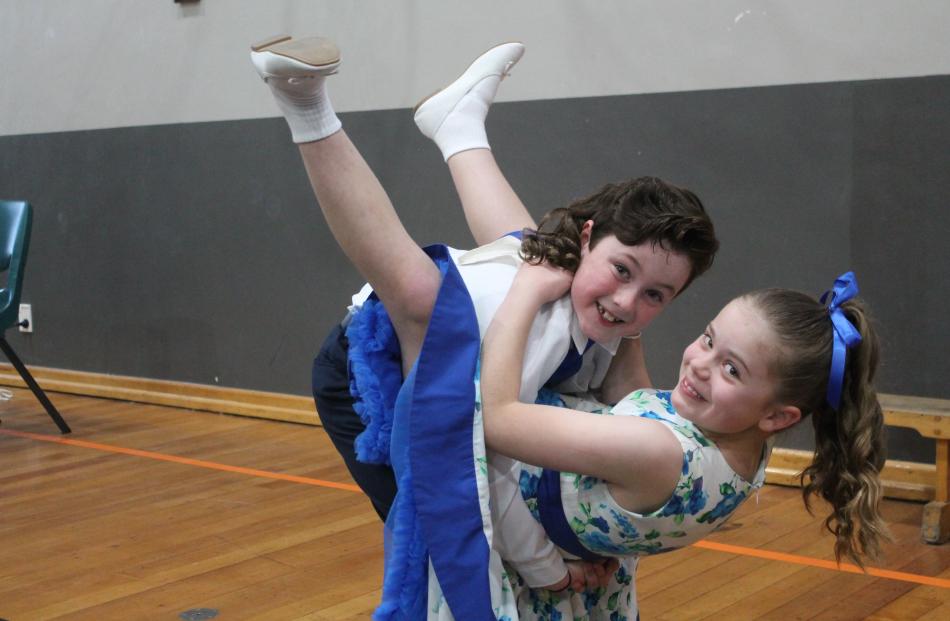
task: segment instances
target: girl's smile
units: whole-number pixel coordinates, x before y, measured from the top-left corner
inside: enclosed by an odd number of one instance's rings
[[[760,421],[778,407],[774,400],[775,388],[770,368],[777,354],[776,338],[760,312],[743,299],[737,299],[727,305],[700,336],[684,350],[678,385],[671,395],[671,399],[679,414],[694,423],[710,435],[743,432],[759,426]]]

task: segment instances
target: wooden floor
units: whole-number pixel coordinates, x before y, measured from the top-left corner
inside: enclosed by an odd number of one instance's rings
[[[382,565],[381,526],[367,500],[355,488],[321,428],[56,394],[51,395],[75,433],[62,437],[29,392],[14,389],[14,399],[0,406],[0,620],[19,621],[46,619],[103,620],[176,620],[182,612],[204,609],[218,610],[217,619],[318,620],[367,619],[378,599]],[[832,557],[830,540],[802,507],[797,490],[769,486],[747,503],[725,529],[699,546],[643,560],[637,579],[642,619],[950,619],[950,546],[928,546],[919,542],[920,504],[888,501],[885,509],[896,539],[876,575],[857,574],[819,566]]]

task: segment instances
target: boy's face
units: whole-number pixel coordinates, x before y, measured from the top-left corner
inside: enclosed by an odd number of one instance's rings
[[[602,238],[592,249],[589,244],[593,221],[588,221],[583,228],[581,238],[581,261],[573,280],[571,295],[573,306],[585,336],[597,342],[608,342],[620,336],[634,335],[646,327],[665,307],[686,284],[692,267],[685,256],[667,250],[650,242],[628,247],[612,235]]]

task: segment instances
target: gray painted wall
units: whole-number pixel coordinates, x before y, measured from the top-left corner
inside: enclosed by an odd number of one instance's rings
[[[714,269],[659,318],[646,337],[654,376],[660,384],[672,383],[680,352],[724,302],[745,289],[779,284],[820,293],[838,273],[853,267],[880,320],[887,353],[880,383],[883,390],[946,397],[948,335],[942,320],[950,269],[942,253],[950,223],[944,197],[950,194],[950,47],[932,31],[950,15],[945,2],[841,2],[725,2],[697,9],[693,3],[610,2],[492,3],[438,3],[212,1],[185,8],[169,2],[0,2],[0,46],[9,62],[0,93],[0,196],[33,201],[36,215],[24,301],[34,304],[35,335],[8,335],[28,364],[304,394],[308,393],[310,360],[323,333],[340,318],[349,295],[361,282],[326,231],[286,128],[247,61],[246,43],[272,31],[300,31],[299,23],[338,23],[347,61],[331,88],[345,126],[378,174],[416,240],[471,246],[444,164],[435,148],[417,133],[407,106],[458,71],[485,44],[516,37],[528,41],[528,52],[488,119],[496,157],[536,216],[613,180],[647,173],[665,177],[698,191],[715,219],[724,246]],[[931,459],[929,443],[895,429],[892,457]],[[788,444],[806,446],[797,435]]]
[[[343,48],[346,76],[333,86],[336,110],[353,111],[405,108],[455,76],[478,53],[496,42],[524,40],[528,52],[500,98],[516,101],[950,74],[950,4],[945,0],[721,0],[710,2],[683,0],[249,0],[206,0],[184,5],[165,0],[0,0],[0,51],[5,62],[0,83],[0,135],[271,117],[277,114],[269,95],[260,85],[247,57],[249,43],[276,33],[332,35]]]

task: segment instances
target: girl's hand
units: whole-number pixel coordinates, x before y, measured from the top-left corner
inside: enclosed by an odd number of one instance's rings
[[[566,294],[570,289],[573,278],[573,273],[546,263],[536,264],[523,263],[520,267],[513,282],[511,290],[520,296],[527,296],[540,305],[557,300]]]

